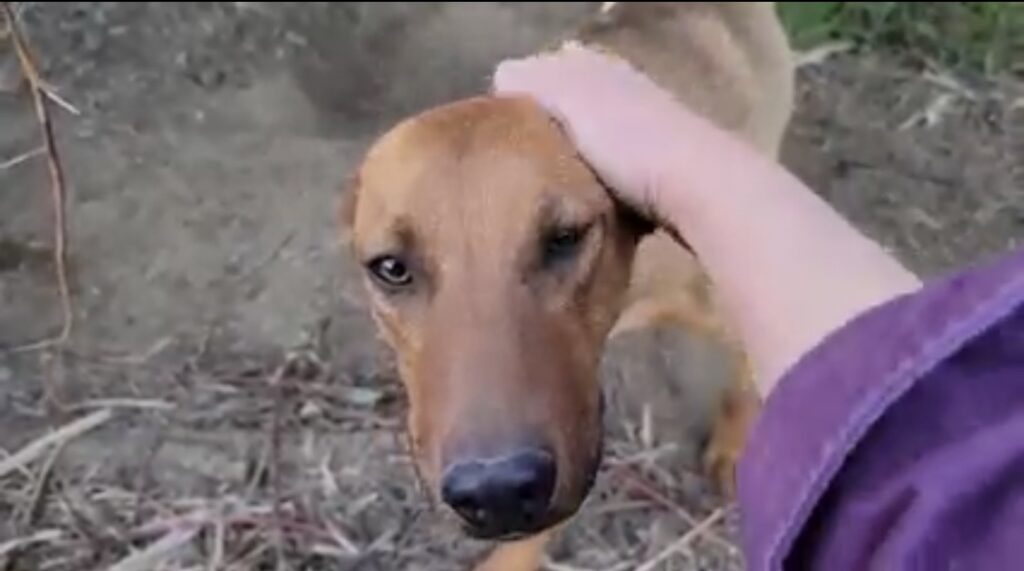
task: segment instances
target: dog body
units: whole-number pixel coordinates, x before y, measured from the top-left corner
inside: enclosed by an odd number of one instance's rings
[[[643,224],[614,202],[559,127],[539,107],[527,99],[482,96],[449,104],[412,117],[385,134],[370,150],[346,199],[343,217],[356,255],[366,267],[374,317],[396,354],[410,401],[409,426],[417,468],[428,489],[448,505],[472,535],[506,540],[480,568],[497,571],[531,571],[538,567],[547,535],[580,507],[596,473],[601,447],[601,395],[595,373],[606,338],[628,330],[657,325],[677,325],[718,340],[736,355],[737,376],[723,399],[705,456],[708,469],[723,486],[731,490],[733,468],[758,405],[742,348],[720,318],[712,287],[694,257],[664,232],[646,234]],[[787,42],[771,3],[609,3],[571,39],[624,58],[685,104],[775,158],[791,111],[793,72]]]

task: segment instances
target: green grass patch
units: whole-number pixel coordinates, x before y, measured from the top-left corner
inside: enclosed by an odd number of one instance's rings
[[[805,49],[828,41],[845,40],[862,49],[895,53],[956,70],[967,70],[991,74],[1006,72],[1024,76],[1024,2],[779,2],[779,11],[795,47]]]

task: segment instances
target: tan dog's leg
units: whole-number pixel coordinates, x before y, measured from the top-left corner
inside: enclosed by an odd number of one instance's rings
[[[475,567],[473,571],[538,571],[541,567],[546,547],[555,532],[554,530],[549,530],[537,535],[518,541],[498,545],[488,556],[485,560]]]
[[[746,442],[750,428],[760,409],[761,403],[753,383],[752,372],[745,352],[733,344],[734,363],[736,368],[732,381],[726,388],[713,422],[711,437],[704,452],[704,469],[727,497],[734,498],[736,490],[735,469]]]
[[[693,255],[680,248],[667,234],[659,233],[644,240],[640,245],[634,265],[633,278],[627,307],[612,331],[612,336],[631,330],[662,325],[678,326],[695,334],[716,339],[729,350],[734,370],[733,377],[726,389],[714,418],[711,435],[704,454],[704,466],[708,475],[725,495],[732,497],[735,490],[735,466],[743,449],[749,429],[761,406],[753,383],[752,372],[746,354],[738,340],[732,335],[717,309],[709,279]]]

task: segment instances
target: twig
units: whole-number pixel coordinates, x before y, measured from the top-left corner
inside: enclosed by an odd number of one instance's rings
[[[319,469],[321,478],[321,487],[326,498],[333,499],[340,494],[340,488],[331,468],[331,457],[329,452],[323,459],[319,465]]]
[[[44,529],[36,532],[29,536],[9,540],[0,544],[0,558],[4,557],[18,549],[37,543],[44,543],[53,541],[62,537],[63,533],[60,529]]]
[[[802,52],[794,53],[795,67],[800,68],[821,64],[835,55],[846,53],[854,49],[855,46],[850,42],[846,41],[835,41],[824,43]]]
[[[152,399],[120,398],[105,398],[101,399],[91,399],[68,405],[65,409],[68,412],[101,408],[113,408],[147,410],[170,411],[177,407],[174,403],[162,400]]]
[[[348,556],[355,556],[360,555],[361,551],[359,547],[329,519],[325,518],[322,524],[326,531],[334,540],[339,549]]]
[[[290,367],[288,361],[278,368],[270,379],[272,404],[270,424],[270,456],[268,464],[272,498],[273,536],[277,571],[284,571],[286,567],[284,551],[284,531],[281,516],[281,486],[280,469],[281,457],[280,450],[281,428],[281,417],[284,395],[283,385]]]
[[[58,94],[55,88],[47,82],[41,81],[40,88],[43,94],[57,105],[69,113],[76,116],[81,115],[81,111],[75,106]]]
[[[678,539],[667,546],[660,552],[637,568],[636,571],[653,571],[657,565],[677,552],[687,549],[694,539],[709,530],[721,520],[725,514],[724,508],[719,508],[702,521],[693,527]]]
[[[0,170],[10,169],[19,164],[44,153],[45,151],[45,146],[40,146],[15,156],[0,163]]]
[[[642,476],[627,466],[623,466],[620,471],[621,477],[655,503],[673,512],[688,525],[694,526],[698,525],[698,521],[688,510],[659,490]],[[735,546],[727,540],[712,530],[708,530],[705,534],[706,538],[728,550],[734,550]]]
[[[637,501],[627,501],[615,503],[600,504],[591,509],[589,513],[596,515],[600,515],[615,514],[630,511],[636,511],[664,507],[660,504],[649,500],[641,500]]]
[[[549,558],[545,558],[541,564],[541,569],[548,571],[590,571],[590,570],[557,562]]]
[[[47,107],[48,91],[38,72],[29,48],[19,27],[16,15],[9,2],[0,2],[0,7],[5,17],[12,42],[23,73],[29,85],[37,118],[42,134],[51,184],[51,198],[54,222],[54,262],[62,316],[62,326],[57,336],[17,348],[18,351],[26,351],[62,345],[69,339],[73,325],[73,315],[71,297],[66,268],[67,228],[65,207],[66,197],[64,175],[59,156]]]
[[[207,564],[207,571],[217,571],[221,569],[225,551],[225,530],[226,528],[224,514],[219,511],[213,525],[212,549]]]
[[[35,479],[31,496],[29,500],[24,506],[19,518],[26,528],[30,528],[34,525],[45,495],[45,492],[51,478],[52,469],[56,461],[63,449],[67,441],[61,441],[56,444],[40,469],[38,474]]]
[[[637,489],[644,495],[655,502],[675,513],[686,523],[691,526],[696,524],[698,520],[683,507],[663,493],[659,490],[645,478],[628,467],[623,469],[620,473],[625,480],[632,486]]]
[[[128,556],[109,568],[109,571],[143,571],[157,568],[159,563],[171,556],[177,550],[192,540],[200,528],[193,528],[189,529],[181,529],[172,531],[143,550]]]
[[[28,444],[12,455],[0,461],[0,478],[12,471],[30,463],[39,456],[51,445],[66,442],[106,422],[112,418],[112,412],[107,408],[78,419]]]
[[[151,442],[147,442],[146,451],[142,462],[136,473],[133,484],[134,492],[134,503],[130,520],[133,525],[137,525],[142,521],[144,508],[147,498],[147,489],[153,482],[152,467],[154,460],[160,452],[164,445],[167,437],[166,430],[158,430]]]
[[[268,429],[268,441],[263,444],[258,451],[258,455],[251,465],[251,469],[247,466],[247,480],[246,495],[251,498],[255,497],[260,487],[264,485],[268,478],[268,468],[271,446],[269,435],[270,429]],[[223,416],[219,414],[216,416]]]
[[[58,505],[65,511],[66,526],[83,538],[88,549],[98,551],[111,541],[123,542],[125,538],[115,527],[113,522],[105,520],[95,507],[89,504],[82,491],[70,486],[65,486],[57,490],[56,496]]]
[[[140,353],[127,355],[105,357],[104,360],[116,364],[139,365],[145,364],[172,344],[175,339],[171,336],[167,336],[158,340],[146,350]]]

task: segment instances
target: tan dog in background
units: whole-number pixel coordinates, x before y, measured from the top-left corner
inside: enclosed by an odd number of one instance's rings
[[[719,318],[710,284],[693,257],[664,232],[649,233],[650,227],[614,201],[557,124],[533,102],[519,98],[480,96],[431,109],[399,124],[373,144],[345,201],[342,216],[355,254],[366,268],[373,315],[396,355],[410,405],[408,423],[417,470],[431,493],[444,502],[473,536],[504,541],[479,568],[501,571],[537,570],[548,533],[576,512],[589,491],[598,468],[602,443],[602,404],[597,367],[608,336],[636,328],[673,324],[719,340],[735,354],[737,377],[724,395],[705,456],[708,472],[728,492],[733,488],[733,470],[758,405],[743,351]],[[793,71],[787,43],[772,3],[608,3],[573,39],[623,57],[689,106],[775,158],[791,111]]]

